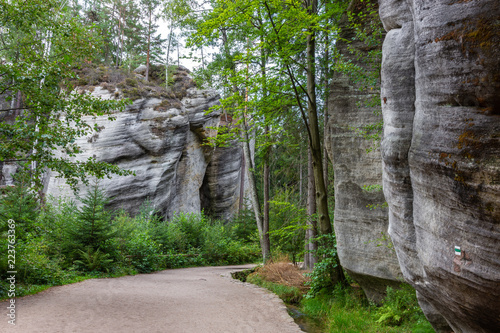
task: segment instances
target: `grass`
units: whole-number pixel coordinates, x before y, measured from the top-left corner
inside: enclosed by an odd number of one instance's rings
[[[267,289],[278,295],[285,303],[290,304],[299,304],[303,297],[303,293],[301,292],[299,288],[268,281],[261,276],[257,273],[253,273],[247,277],[247,282],[249,282],[258,285]]]
[[[379,307],[367,300],[361,288],[355,286],[343,287],[338,286],[333,290],[325,290],[313,297],[305,297],[307,290],[304,286],[305,278],[301,282],[294,273],[289,272],[293,270],[297,273],[303,275],[300,270],[289,263],[283,262],[268,264],[247,277],[248,282],[264,287],[278,295],[285,303],[297,306],[299,310],[315,321],[322,323],[321,332],[336,333],[435,333],[418,306],[414,290],[409,285],[404,285],[398,290],[388,289],[388,295],[383,305]],[[286,280],[286,276],[293,276],[291,281]]]

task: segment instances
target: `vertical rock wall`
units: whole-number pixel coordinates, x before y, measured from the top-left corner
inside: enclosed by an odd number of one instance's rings
[[[385,200],[381,190],[367,191],[362,187],[382,184],[382,171],[380,149],[367,150],[374,144],[355,131],[366,125],[375,124],[381,120],[380,107],[369,107],[367,103],[377,95],[379,86],[372,89],[361,89],[361,84],[346,74],[336,72],[331,82],[329,106],[329,120],[327,138],[328,151],[333,164],[335,176],[335,215],[334,224],[340,261],[342,265],[363,289],[369,299],[379,302],[384,297],[387,285],[398,285],[401,274],[396,256],[388,238],[388,229],[387,208],[383,208]],[[370,46],[356,38],[356,34],[345,16],[337,47],[343,59],[367,71],[373,70],[364,60],[368,53],[380,47],[381,41],[375,46]],[[367,6],[376,5],[376,1],[365,1],[353,0],[347,10],[356,14],[367,9]],[[365,28],[374,22],[363,21]],[[356,51],[356,56],[349,48]]]
[[[443,316],[455,332],[500,332],[500,180],[500,3],[496,0],[380,0],[380,16],[388,33],[383,47],[382,90],[384,125],[382,152],[384,167],[384,193],[389,206],[390,234],[395,246],[404,276],[417,290],[421,306],[437,331],[446,331],[446,324],[439,320],[439,315]]]

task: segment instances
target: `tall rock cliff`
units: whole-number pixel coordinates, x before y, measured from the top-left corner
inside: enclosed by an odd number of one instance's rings
[[[417,290],[421,306],[437,331],[444,331],[446,324],[439,324],[438,318],[441,314],[456,333],[466,332],[475,333],[500,331],[500,51],[500,2],[496,0],[379,0],[381,18],[387,33],[383,48],[382,79],[382,102],[384,122],[384,136],[382,147],[384,191],[389,207],[389,232],[394,243],[403,275]]]
[[[191,212],[198,213],[203,209],[216,218],[229,219],[237,213],[240,193],[241,161],[241,149],[237,143],[227,148],[214,148],[206,145],[208,138],[215,135],[216,129],[220,124],[220,112],[205,113],[209,108],[219,103],[219,96],[214,90],[198,90],[185,69],[179,68],[173,76],[175,96],[148,92],[151,88],[136,73],[137,79],[127,79],[131,87],[118,85],[111,88],[109,84],[84,87],[94,95],[104,99],[119,98],[132,94],[134,101],[125,111],[113,114],[116,120],[110,121],[107,116],[85,119],[89,124],[98,126],[99,131],[89,137],[80,138],[77,142],[83,152],[77,158],[86,159],[93,156],[99,161],[105,161],[135,172],[135,176],[114,176],[110,179],[102,179],[99,184],[111,198],[110,204],[111,208],[122,208],[134,215],[147,198],[166,219],[179,212]],[[63,180],[49,173],[46,188],[47,194],[57,196],[72,196],[72,192]],[[86,192],[83,186],[81,195]]]
[[[357,131],[367,125],[372,125],[381,121],[380,106],[373,107],[369,105],[379,92],[379,86],[364,87],[368,78],[358,80],[362,73],[377,71],[376,65],[368,62],[369,55],[380,49],[382,36],[371,46],[368,41],[359,39],[353,26],[345,15],[337,46],[343,63],[358,67],[359,71],[349,73],[338,71],[334,73],[330,90],[328,131],[326,140],[335,175],[335,216],[334,223],[339,257],[342,265],[363,289],[369,299],[379,303],[384,296],[388,285],[396,286],[400,284],[401,273],[396,255],[389,240],[387,210],[384,206],[385,199],[381,190],[382,180],[382,170],[380,149],[368,150],[374,144],[360,135]],[[377,2],[355,0],[350,3],[348,10],[355,16],[375,10],[375,15],[369,19],[351,23],[360,23],[359,29],[381,29],[376,9]]]

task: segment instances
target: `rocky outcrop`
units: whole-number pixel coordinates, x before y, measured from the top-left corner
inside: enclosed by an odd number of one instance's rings
[[[329,123],[326,143],[335,173],[335,216],[334,223],[339,257],[342,265],[353,279],[362,287],[368,298],[379,303],[385,294],[387,286],[396,286],[400,284],[401,273],[396,255],[389,240],[387,211],[384,196],[381,190],[382,180],[382,172],[380,150],[376,148],[376,144],[364,138],[357,130],[381,122],[380,107],[370,107],[369,102],[378,97],[379,87],[362,88],[365,83],[359,80],[359,74],[376,71],[367,60],[368,54],[380,48],[381,40],[373,46],[369,46],[366,41],[356,39],[356,32],[345,17],[337,46],[343,62],[359,67],[359,72],[349,73],[335,72],[331,84],[329,106]],[[360,1],[356,0],[351,2],[348,10],[356,14],[362,11],[367,12],[376,5],[376,1]],[[372,21],[362,21],[362,29],[378,22],[378,17],[372,17]]]
[[[441,314],[455,333],[464,332],[500,332],[500,174],[500,3],[496,0],[471,1],[457,0],[380,0],[380,15],[387,33],[383,48],[382,79],[382,102],[384,122],[384,137],[382,145],[384,191],[389,207],[390,235],[394,243],[404,277],[416,288],[422,308],[438,332],[446,332],[446,324],[439,320]]]
[[[96,125],[100,130],[90,137],[80,138],[77,143],[83,152],[77,157],[82,160],[93,156],[99,161],[104,161],[135,172],[135,176],[114,176],[110,179],[102,179],[99,184],[111,198],[110,207],[117,209],[121,208],[133,214],[137,212],[144,201],[149,200],[167,219],[177,212],[192,212],[199,213],[202,209],[218,218],[229,219],[237,212],[240,193],[241,161],[241,148],[236,144],[228,148],[213,148],[207,145],[207,139],[215,134],[220,122],[220,112],[205,113],[209,108],[219,103],[219,96],[214,90],[200,90],[194,87],[190,78],[180,71],[174,75],[175,85],[183,85],[175,88],[177,99],[155,95],[138,98],[123,112],[112,114],[117,119],[111,122],[106,116],[84,119],[92,126]],[[50,175],[46,189],[47,194],[58,196],[73,196],[65,181]],[[116,98],[124,92],[118,88],[111,90],[98,86],[91,88],[93,94],[104,99]],[[86,192],[83,186],[81,196]]]

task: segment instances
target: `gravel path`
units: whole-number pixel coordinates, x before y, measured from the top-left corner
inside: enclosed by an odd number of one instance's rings
[[[288,314],[282,301],[272,293],[250,284],[240,282],[231,278],[230,272],[252,267],[250,266],[228,266],[224,267],[207,267],[167,270],[151,274],[146,274],[110,279],[93,279],[70,285],[54,287],[37,295],[16,299],[16,327],[7,323],[7,302],[0,302],[0,308],[3,313],[0,325],[0,332],[52,333],[89,332],[125,332],[217,333],[248,333],[252,332],[265,333],[297,333],[302,332]]]

